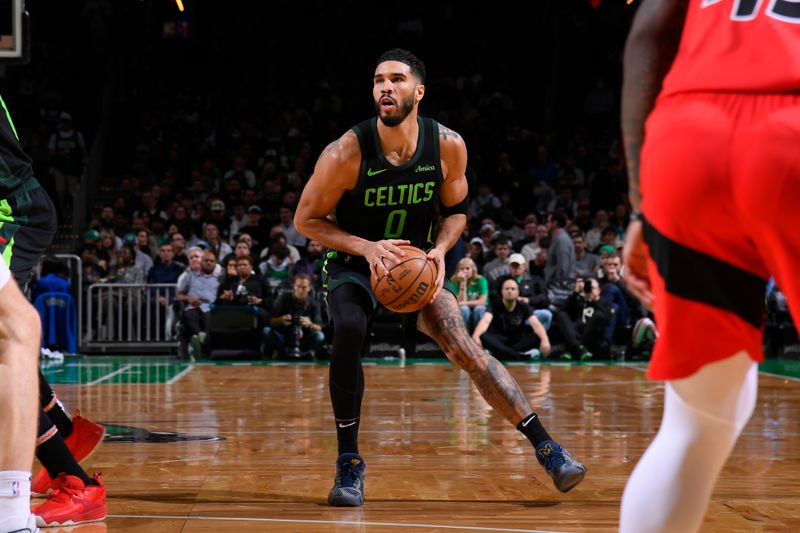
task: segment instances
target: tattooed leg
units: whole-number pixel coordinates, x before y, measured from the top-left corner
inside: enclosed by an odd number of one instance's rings
[[[457,302],[449,291],[443,290],[434,302],[423,308],[418,315],[417,325],[418,329],[432,338],[443,351],[450,361],[468,373],[483,398],[494,408],[501,412],[505,418],[515,425],[524,417],[534,411],[516,381],[502,364],[488,354],[472,340],[467,331]]]

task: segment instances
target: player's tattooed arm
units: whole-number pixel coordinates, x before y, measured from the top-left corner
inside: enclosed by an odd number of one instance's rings
[[[419,323],[420,329],[434,339],[450,360],[469,375],[482,397],[508,420],[515,425],[532,411],[530,404],[517,383],[504,366],[494,358],[485,353],[470,337],[465,327],[459,308],[452,296],[443,295],[422,312]]]
[[[677,52],[688,5],[688,0],[648,0],[640,5],[633,23],[626,43],[624,57],[624,76],[622,92],[622,113],[621,120],[623,140],[628,171],[629,187],[629,198],[633,212],[640,212],[641,196],[639,187],[640,155],[644,139],[644,124],[654,105],[661,88],[663,79],[671,66]]]
[[[448,128],[440,123],[439,126],[439,133],[440,139],[444,140],[453,139],[459,139],[462,137],[458,133],[453,130]]]

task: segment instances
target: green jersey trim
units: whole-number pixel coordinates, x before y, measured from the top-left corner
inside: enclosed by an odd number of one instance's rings
[[[19,140],[19,136],[18,135],[12,119],[9,111],[1,95],[0,98],[0,104],[5,112],[6,113],[6,117],[17,140]]]

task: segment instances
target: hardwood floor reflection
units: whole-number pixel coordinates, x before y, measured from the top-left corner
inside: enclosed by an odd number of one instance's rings
[[[557,492],[535,458],[530,444],[483,401],[465,374],[450,366],[365,367],[367,386],[361,429],[361,452],[367,464],[366,504],[360,509],[335,509],[325,505],[337,452],[328,393],[326,366],[197,366],[174,384],[99,384],[92,386],[58,386],[58,393],[68,408],[78,408],[93,419],[115,426],[121,436],[127,427],[191,436],[221,437],[225,440],[161,442],[108,442],[84,466],[103,472],[109,495],[108,531],[176,532],[223,531],[317,532],[450,531],[442,526],[461,526],[493,531],[615,531],[619,504],[625,480],[661,422],[662,386],[645,380],[641,369],[615,366],[514,366],[509,368],[533,403],[548,431],[590,470],[582,485],[566,495]],[[800,383],[762,375],[757,410],[726,466],[704,524],[704,531],[800,531],[800,434]],[[95,525],[74,530],[84,533],[107,530]],[[176,440],[156,433],[154,440]]]

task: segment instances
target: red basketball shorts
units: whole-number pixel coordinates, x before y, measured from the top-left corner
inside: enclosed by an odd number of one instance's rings
[[[755,361],[763,361],[762,341],[765,312],[765,285],[771,274],[785,294],[796,325],[800,316],[800,133],[800,94],[753,94],[699,93],[673,96],[659,101],[647,122],[645,141],[641,156],[641,191],[643,196],[644,232],[650,258],[648,267],[654,291],[656,323],[660,333],[647,374],[650,378],[668,380],[690,376],[704,365],[746,350]]]

